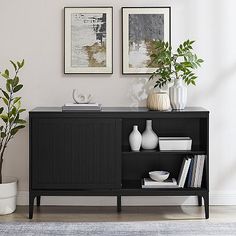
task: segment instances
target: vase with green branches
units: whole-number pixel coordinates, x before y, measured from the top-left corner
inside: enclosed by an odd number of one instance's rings
[[[171,105],[173,109],[182,109],[186,106],[187,100],[187,88],[182,84],[189,85],[196,85],[197,76],[194,71],[203,64],[203,60],[194,53],[193,48],[194,41],[187,40],[180,44],[176,51],[173,51],[172,47],[168,42],[158,41],[155,42],[155,48],[156,52],[150,56],[152,57],[151,65],[153,64],[158,65],[157,69],[153,72],[149,79],[155,82],[154,88],[158,87],[160,89],[165,86],[174,81],[174,86],[171,87],[169,92]]]
[[[23,68],[24,64],[24,60],[21,62],[16,62],[10,61],[13,67],[14,71],[11,75],[9,69],[5,69],[2,73],[1,71],[0,74],[5,81],[5,87],[0,88],[2,94],[1,95],[0,116],[1,120],[0,129],[0,185],[3,181],[2,174],[4,155],[5,151],[9,142],[17,133],[21,129],[25,127],[26,120],[21,119],[21,114],[26,110],[21,107],[21,97],[17,96],[17,92],[21,90],[23,86],[20,82],[19,73],[22,68]]]

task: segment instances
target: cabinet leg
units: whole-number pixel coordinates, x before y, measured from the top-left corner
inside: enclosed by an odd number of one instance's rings
[[[198,196],[198,206],[202,206],[202,196]]]
[[[37,207],[39,207],[41,202],[41,196],[37,196]]]
[[[204,200],[205,214],[205,218],[208,219],[209,217],[209,194],[208,194],[204,196],[203,195]]]
[[[119,196],[121,195],[117,196],[117,211],[118,213],[121,212],[121,196]]]
[[[33,217],[34,204],[34,200],[35,196],[31,194],[29,194],[29,219],[32,219]]]

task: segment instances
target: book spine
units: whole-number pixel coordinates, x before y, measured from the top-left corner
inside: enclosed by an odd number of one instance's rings
[[[194,158],[192,156],[191,161],[189,171],[187,182],[187,187],[191,187],[191,183],[193,171]]]
[[[192,186],[196,188],[198,185],[198,180],[200,168],[201,156],[202,155],[198,155],[197,157],[196,172],[194,182],[194,186]]]
[[[191,160],[189,157],[186,162],[184,170],[183,175],[181,186],[182,187],[184,187],[186,180],[190,165]]]
[[[191,182],[191,187],[194,187],[194,182],[196,171],[196,167],[197,155],[194,155],[194,159],[193,170]]]
[[[206,159],[205,155],[202,155],[200,168],[200,172],[198,181],[198,185],[199,189],[201,186],[203,173],[204,167],[205,157]]]

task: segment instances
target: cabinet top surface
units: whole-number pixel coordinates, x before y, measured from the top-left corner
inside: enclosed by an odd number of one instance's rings
[[[143,113],[183,113],[202,112],[206,112],[208,113],[209,111],[201,107],[187,107],[183,110],[177,110],[157,111],[151,111],[144,107],[102,107],[102,110],[100,111],[81,111],[63,112],[61,107],[37,107],[33,109],[29,112],[38,113],[63,113],[119,113],[117,112],[126,113],[138,113],[136,112]]]

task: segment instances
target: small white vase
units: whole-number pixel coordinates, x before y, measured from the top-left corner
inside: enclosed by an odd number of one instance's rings
[[[168,94],[165,92],[153,92],[149,94],[147,100],[147,107],[151,110],[157,110],[162,111],[170,109],[170,100]]]
[[[152,120],[147,120],[146,123],[146,128],[142,135],[142,148],[146,150],[152,150],[156,148],[157,148],[158,142],[158,137],[154,131],[153,132],[152,125]]]
[[[181,79],[176,79],[174,80],[174,84],[171,88],[170,86],[169,92],[171,107],[174,109],[181,110],[185,108],[187,103],[187,89],[185,85],[183,84],[183,80]]]
[[[9,214],[15,211],[16,207],[17,186],[17,179],[10,177],[3,177],[3,182],[4,183],[0,184],[0,215],[4,215]]]
[[[133,130],[130,134],[129,136],[129,140],[130,146],[132,151],[139,151],[141,146],[142,140],[142,136],[141,134],[138,130],[138,126],[136,124],[134,127],[133,125]]]

